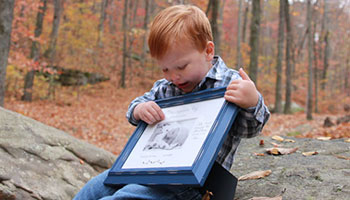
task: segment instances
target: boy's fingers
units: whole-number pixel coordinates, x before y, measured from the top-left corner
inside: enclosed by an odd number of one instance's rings
[[[251,81],[251,80],[244,70],[241,68],[240,67],[239,72],[243,80],[247,80]]]
[[[146,122],[148,124],[152,124],[154,120],[152,114],[147,112],[147,113],[144,114],[144,116],[142,120]]]
[[[159,106],[155,103],[152,105],[152,109],[153,108],[155,113],[154,114],[156,117],[157,121],[160,121],[164,119],[165,117],[163,112]]]
[[[226,100],[229,102],[235,103],[237,100],[238,99],[234,96],[225,94],[224,99],[225,97],[225,101]]]
[[[238,89],[239,86],[238,83],[231,83],[231,84],[227,86],[226,90],[228,91],[229,90],[234,90]]]

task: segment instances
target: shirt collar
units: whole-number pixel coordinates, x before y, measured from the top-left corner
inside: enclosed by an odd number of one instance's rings
[[[213,66],[212,67],[208,72],[204,79],[211,78],[209,79],[219,80],[223,80],[223,73],[220,73],[225,66],[226,66],[224,62],[223,61],[220,56],[214,56],[214,58],[212,62]]]

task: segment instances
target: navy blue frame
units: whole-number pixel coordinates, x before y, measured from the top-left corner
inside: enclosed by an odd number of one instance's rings
[[[204,183],[213,165],[219,151],[229,131],[238,112],[238,107],[231,103],[225,101],[217,117],[213,124],[209,133],[198,154],[196,159],[191,167],[177,167],[155,168],[122,169],[122,167],[147,126],[145,122],[140,122],[121,153],[112,167],[104,183],[108,185],[121,185],[133,183],[151,185],[180,185],[203,186]],[[156,103],[162,108],[170,107],[223,97],[227,87],[220,87],[178,96],[157,100]]]

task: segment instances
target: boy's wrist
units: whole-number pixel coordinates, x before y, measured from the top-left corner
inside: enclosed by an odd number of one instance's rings
[[[136,105],[132,106],[134,107],[129,108],[129,113],[128,111],[127,117],[130,124],[131,122],[131,124],[136,126],[138,124],[139,120],[140,119],[135,118],[134,113],[135,115],[135,109],[138,104]]]

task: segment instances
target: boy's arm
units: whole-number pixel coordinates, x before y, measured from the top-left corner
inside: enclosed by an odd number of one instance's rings
[[[263,127],[266,123],[269,118],[270,113],[264,103],[262,95],[258,92],[253,81],[251,81],[248,75],[241,69],[238,71],[242,78],[242,80],[237,79],[232,81],[227,88],[225,95],[225,99],[230,102],[234,103],[241,108],[230,131],[232,136],[249,138],[255,136],[260,133]]]
[[[237,116],[231,129],[230,134],[233,134],[233,136],[243,138],[249,138],[257,136],[262,130],[264,126],[268,120],[270,116],[270,113],[264,102],[262,95],[259,92],[259,98],[258,103],[255,107],[247,108],[248,109],[241,108]]]

